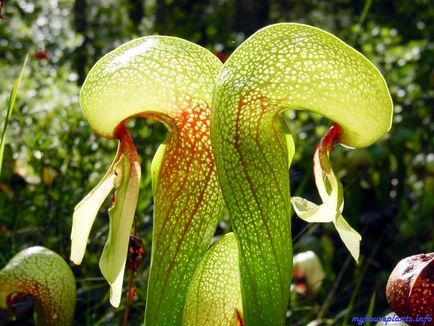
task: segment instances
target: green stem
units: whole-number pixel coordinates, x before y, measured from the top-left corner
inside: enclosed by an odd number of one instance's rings
[[[287,142],[284,128],[277,111],[267,99],[252,92],[238,98],[238,104],[232,117],[226,114],[225,127],[233,126],[233,134],[223,133],[221,129],[215,132],[217,141],[214,147],[217,166],[222,168],[219,175],[225,199],[233,221],[233,228],[238,240],[240,249],[240,266],[242,286],[244,319],[246,325],[283,325],[289,296],[292,262],[291,223],[290,224],[291,212],[289,198],[289,156]]]
[[[128,326],[128,323],[129,309],[134,298],[134,287],[133,289],[134,281],[134,272],[130,270],[128,272],[128,280],[127,295],[127,299],[125,304],[125,308],[123,318],[122,326]]]

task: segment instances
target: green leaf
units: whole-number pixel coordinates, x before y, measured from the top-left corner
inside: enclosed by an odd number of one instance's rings
[[[350,226],[342,215],[344,205],[342,184],[338,180],[331,166],[330,157],[330,152],[337,137],[336,131],[337,127],[334,125],[323,139],[315,152],[314,159],[314,171],[315,181],[322,200],[323,204],[319,206],[305,199],[298,197],[293,197],[291,200],[295,211],[298,216],[310,223],[317,222],[333,222],[343,242],[357,263],[359,257],[361,236]]]
[[[26,55],[21,71],[18,78],[15,81],[12,88],[9,99],[8,104],[6,115],[0,139],[0,175],[1,177],[3,158],[5,145],[6,143],[5,139],[6,135],[6,132],[8,128],[9,122],[11,118],[16,99],[17,92],[20,85],[26,64],[28,59],[28,55]]]
[[[288,166],[290,157],[285,139],[286,130],[278,115],[285,110],[303,109],[319,113],[337,123],[343,129],[338,140],[347,147],[361,147],[370,145],[390,129],[393,108],[390,95],[385,82],[378,70],[362,55],[334,36],[317,28],[299,24],[279,24],[269,26],[255,33],[240,46],[225,63],[218,76],[213,99],[213,112],[211,116],[211,138],[219,179],[233,224],[233,228],[239,242],[240,256],[240,267],[245,321],[247,325],[283,325],[289,296],[292,255],[290,221],[289,180]],[[326,211],[328,215],[314,218],[321,220],[335,220],[342,237],[352,239],[354,235],[340,217],[335,218],[343,203],[338,186],[327,183],[320,184],[320,193],[331,198]],[[300,209],[315,209],[312,203],[296,201]],[[356,256],[354,245],[346,240],[352,251]]]
[[[115,192],[112,202],[112,206],[109,210],[110,224],[108,237],[100,259],[99,265],[104,278],[110,283],[110,301],[113,306],[118,307],[120,303],[129,239],[138,198],[141,171],[137,153],[131,138],[124,128],[120,127],[118,131],[120,136],[117,154],[111,166],[99,184],[76,206],[73,217],[73,223],[71,235],[72,242],[70,259],[76,264],[80,264],[82,260],[91,228],[99,209],[107,196],[114,188]]]
[[[115,173],[115,168],[121,158],[120,148],[118,148],[118,152],[113,162],[103,178],[79,204],[77,204],[74,210],[71,234],[71,249],[70,260],[76,264],[81,264],[85,251],[91,228],[98,212],[103,203],[114,187]]]
[[[291,200],[296,214],[299,217],[310,223],[323,223],[332,222],[336,219],[336,215],[335,206],[331,200],[319,206],[310,201],[300,197],[292,197]]]
[[[71,270],[63,258],[51,250],[41,247],[31,247],[20,252],[12,258],[9,262],[0,272],[0,292],[4,295],[15,293],[25,293],[31,295],[36,301],[36,324],[46,326],[63,326],[72,325],[74,313],[76,294],[76,290],[75,279]]]
[[[359,260],[360,247],[361,235],[351,227],[341,214],[340,214],[334,223],[335,227],[338,232],[340,237],[356,262]]]
[[[293,138],[291,134],[287,133],[285,136],[285,141],[287,146],[288,158],[288,168],[289,168],[291,164],[295,154],[295,144]]]
[[[162,161],[163,160],[166,148],[166,144],[161,144],[158,148],[153,158],[151,166],[152,183],[152,187],[154,194],[157,186],[157,182],[159,174]]]
[[[357,263],[359,258],[361,235],[352,228],[341,214],[329,209],[325,204],[319,205],[319,206],[307,200],[300,197],[294,197],[291,199],[296,215],[310,223],[318,222],[321,223],[333,222],[338,233],[347,248]]]
[[[216,242],[208,251],[198,266],[195,272],[188,290],[184,309],[183,320],[183,325],[189,326],[214,325],[237,325],[236,321],[236,310],[242,314],[242,308],[237,241],[233,233],[228,233]]]
[[[113,206],[109,209],[110,225],[108,238],[101,256],[99,264],[102,273],[104,277],[109,283],[111,287],[110,292],[110,302],[115,307],[119,306],[122,293],[122,287],[130,235],[138,198],[140,178],[140,164],[136,161],[131,161],[129,157],[123,154],[114,169],[116,176],[114,181],[115,187],[115,198]]]

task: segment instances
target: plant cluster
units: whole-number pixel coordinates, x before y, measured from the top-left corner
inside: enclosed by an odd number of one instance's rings
[[[147,1],[143,8],[144,16],[130,14],[142,12],[128,0],[115,1],[104,0],[96,4],[81,1],[49,2],[7,1],[3,7],[0,31],[0,104],[5,108],[12,82],[18,76],[26,51],[31,54],[8,133],[0,189],[0,266],[4,266],[19,251],[33,245],[42,245],[52,249],[65,258],[69,255],[71,214],[76,203],[103,175],[117,143],[97,138],[86,125],[79,110],[78,93],[86,74],[97,59],[123,42],[139,35],[161,33],[180,36],[199,43],[227,57],[263,20],[250,20],[254,28],[241,20],[252,15],[243,13],[244,7],[232,1],[207,1],[191,5],[189,1],[173,2],[168,6],[164,1]],[[359,266],[351,263],[331,223],[306,225],[301,219],[292,219],[294,253],[312,250],[318,254],[326,272],[322,287],[316,295],[290,294],[290,312],[286,321],[293,325],[305,325],[314,318],[333,324],[345,324],[346,317],[371,311],[376,315],[384,315],[388,308],[383,292],[390,271],[400,258],[419,252],[434,251],[432,219],[433,205],[433,137],[432,108],[433,25],[433,8],[425,1],[410,3],[403,1],[373,3],[368,9],[345,0],[326,3],[319,1],[289,4],[283,1],[263,1],[262,10],[268,22],[289,21],[305,22],[333,32],[367,56],[381,70],[389,86],[394,104],[394,125],[391,133],[367,149],[349,150],[339,146],[331,154],[334,170],[346,190],[343,216],[363,237]],[[140,152],[142,173],[140,193],[133,230],[144,242],[144,262],[139,267],[135,281],[136,295],[130,311],[131,325],[142,323],[151,254],[152,222],[151,160],[159,144],[164,141],[164,126],[149,119],[129,120],[127,127]],[[76,321],[81,324],[117,323],[123,314],[113,313],[106,296],[107,287],[102,278],[97,278],[99,253],[108,238],[108,216],[103,209],[94,224],[84,264],[73,270],[77,278],[78,294]],[[313,185],[311,159],[317,140],[326,133],[330,123],[318,115],[294,110],[283,115],[297,146],[290,171],[291,191],[296,197],[302,195],[312,202],[321,202]],[[232,229],[232,221],[225,215],[217,227],[216,238]],[[126,308],[123,300],[119,309]],[[102,205],[108,208],[110,201]]]

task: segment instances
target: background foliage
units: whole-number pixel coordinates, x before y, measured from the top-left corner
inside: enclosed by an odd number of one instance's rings
[[[332,157],[332,162],[346,189],[345,215],[353,226],[362,233],[361,264],[355,265],[330,225],[309,225],[296,218],[292,219],[296,252],[312,249],[319,255],[328,276],[317,296],[293,294],[288,314],[288,325],[304,325],[316,320],[312,325],[349,325],[352,315],[384,315],[388,310],[384,289],[389,273],[399,260],[411,254],[434,251],[434,118],[434,3],[429,0],[322,1],[318,0],[199,0],[49,0],[45,1],[5,0],[0,25],[0,126],[4,118],[8,95],[26,54],[30,54],[7,138],[4,167],[0,182],[0,268],[18,251],[33,245],[44,245],[65,257],[69,256],[71,218],[74,206],[102,176],[115,153],[116,144],[94,136],[81,114],[78,102],[79,89],[88,71],[98,58],[122,43],[135,37],[157,33],[182,37],[202,45],[222,56],[227,56],[247,37],[259,28],[270,23],[290,21],[311,24],[331,32],[355,47],[377,65],[384,74],[393,97],[395,113],[393,129],[380,142],[367,149],[351,151],[337,146]],[[72,268],[78,280],[78,303],[75,321],[81,325],[118,324],[122,318],[124,302],[117,311],[108,305],[108,287],[100,275],[97,264],[108,230],[106,203],[92,232],[92,239],[82,266]],[[146,257],[135,279],[138,294],[130,312],[130,325],[139,325],[143,320],[152,225],[152,200],[149,173],[150,161],[157,146],[165,137],[165,127],[151,121],[130,121],[135,126],[133,134],[142,156],[143,179],[134,232],[144,241]],[[291,192],[318,201],[312,177],[312,156],[316,144],[331,123],[311,114],[289,112],[286,119],[295,137],[297,154],[291,173]],[[229,220],[220,224],[218,235],[230,229]],[[0,315],[0,325],[6,324],[7,316]]]

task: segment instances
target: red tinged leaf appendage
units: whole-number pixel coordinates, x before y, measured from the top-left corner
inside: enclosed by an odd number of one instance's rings
[[[339,125],[335,123],[332,126],[322,140],[318,146],[317,149],[320,153],[320,157],[326,157],[327,152],[329,153],[332,151],[334,144],[338,142],[341,133],[341,129]]]
[[[124,123],[121,123],[116,130],[116,138],[119,140],[121,148],[121,152],[123,153],[129,158],[130,162],[140,162],[140,159],[138,154],[134,143],[131,137],[126,128]]]

